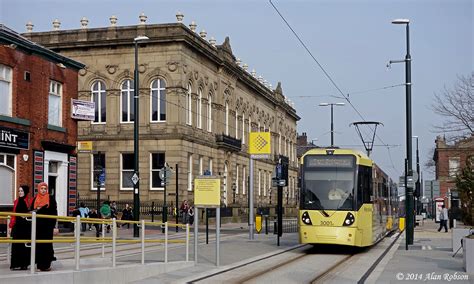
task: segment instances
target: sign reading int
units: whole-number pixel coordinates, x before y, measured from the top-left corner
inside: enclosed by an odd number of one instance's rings
[[[220,185],[220,178],[213,176],[200,176],[194,179],[194,205],[197,207],[220,207],[220,200],[221,196],[220,191],[221,186]]]
[[[19,131],[15,129],[4,127],[0,127],[0,147],[6,147],[10,148],[28,150],[29,148],[29,133],[27,132]]]

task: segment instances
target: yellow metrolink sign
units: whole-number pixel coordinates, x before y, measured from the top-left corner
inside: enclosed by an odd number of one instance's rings
[[[249,154],[254,155],[267,155],[271,154],[271,133],[269,132],[251,132],[249,136]]]
[[[194,205],[198,207],[220,207],[220,198],[221,196],[220,191],[221,187],[220,178],[212,176],[200,176],[194,179]]]

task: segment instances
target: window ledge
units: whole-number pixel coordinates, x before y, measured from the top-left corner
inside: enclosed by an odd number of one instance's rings
[[[0,121],[4,121],[13,123],[22,125],[29,126],[31,125],[31,122],[29,120],[20,118],[7,116],[3,115],[0,115]]]
[[[61,127],[49,124],[47,126],[48,131],[49,130],[51,130],[60,132],[64,132],[64,133],[66,132],[66,128]]]

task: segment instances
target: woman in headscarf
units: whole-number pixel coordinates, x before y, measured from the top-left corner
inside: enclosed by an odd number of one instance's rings
[[[15,270],[19,269],[22,270],[26,270],[30,263],[30,248],[24,243],[12,243],[11,262],[10,269]],[[28,222],[25,217],[16,216],[12,216],[11,221],[9,225],[9,229],[11,230],[11,235],[12,239],[21,240],[26,240],[31,238],[31,222]],[[31,203],[31,199],[29,195],[29,186],[23,185],[18,188],[18,198],[15,200],[14,205],[13,212],[18,213],[28,213]]]
[[[50,196],[48,192],[48,185],[44,182],[38,183],[38,192],[32,203],[31,209],[39,215],[57,215],[57,204],[53,196]],[[51,262],[55,260],[53,247],[53,243],[36,243],[36,260],[37,268],[42,271],[47,271],[51,270]],[[56,219],[37,218],[36,233],[36,240],[53,240],[53,232],[56,225]]]

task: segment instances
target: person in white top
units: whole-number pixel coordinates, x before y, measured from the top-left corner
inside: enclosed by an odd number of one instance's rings
[[[443,227],[445,228],[445,232],[448,232],[447,224],[448,220],[448,211],[446,207],[445,209],[445,205],[442,205],[442,209],[440,213],[440,226],[438,230],[439,233]]]

